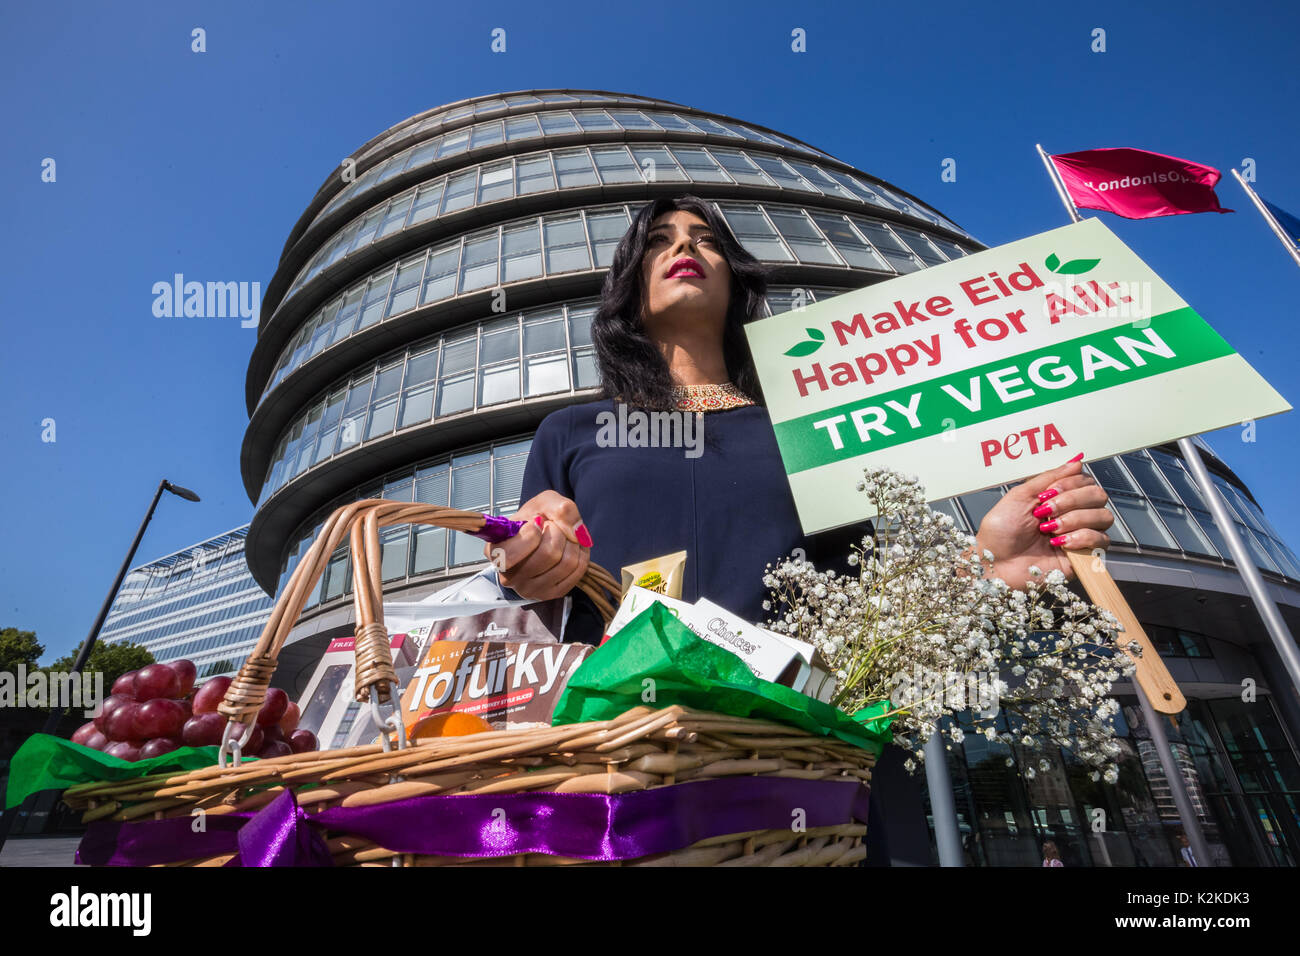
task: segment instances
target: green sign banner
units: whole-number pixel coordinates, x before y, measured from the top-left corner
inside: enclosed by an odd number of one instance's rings
[[[1088,220],[752,323],[746,328],[801,521],[807,533],[873,517],[861,496],[850,493],[864,467],[886,466],[918,476],[934,500],[1018,480],[1063,463],[1082,450],[1091,460],[1290,410],[1290,406],[1185,302],[1097,219]]]

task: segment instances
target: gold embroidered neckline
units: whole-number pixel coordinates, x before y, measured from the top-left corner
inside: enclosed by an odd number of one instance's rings
[[[753,405],[754,401],[731,382],[721,384],[711,384],[680,386],[674,386],[673,390],[678,410],[700,412],[722,410]]]

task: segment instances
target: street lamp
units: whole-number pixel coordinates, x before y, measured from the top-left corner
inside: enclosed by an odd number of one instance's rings
[[[195,492],[162,479],[113,584],[85,641],[81,647],[71,669],[72,674],[80,673],[87,661],[132,560],[164,490],[189,501],[197,502],[201,500]],[[55,731],[66,710],[52,707],[50,716],[42,732],[50,734]]]

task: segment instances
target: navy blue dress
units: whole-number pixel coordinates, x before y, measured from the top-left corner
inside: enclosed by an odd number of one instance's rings
[[[768,618],[761,605],[769,596],[762,582],[766,563],[776,564],[798,547],[821,570],[847,571],[851,543],[873,532],[870,521],[810,536],[802,532],[767,410],[759,405],[703,413],[702,437],[693,448],[602,446],[600,413],[618,414],[612,399],[565,407],[545,417],[536,433],[522,479],[521,504],[548,488],[574,500],[592,538],[591,559],[618,577],[623,566],[683,550],[687,553],[681,598],[689,602],[703,596],[746,619],[760,624]],[[604,622],[585,595],[575,590],[575,601],[564,639],[599,644]],[[868,865],[890,865],[880,807],[884,794],[874,786],[868,830]],[[851,488],[827,490],[835,494],[857,494]]]

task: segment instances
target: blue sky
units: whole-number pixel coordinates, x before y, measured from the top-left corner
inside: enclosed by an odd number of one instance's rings
[[[1227,171],[1253,157],[1261,194],[1300,216],[1295,56],[1300,16],[1290,3],[1030,4],[795,4],[707,4],[147,3],[9,2],[0,38],[4,137],[0,293],[4,370],[0,394],[1,501],[0,625],[36,630],[51,661],[82,641],[160,477],[191,487],[204,498],[200,505],[165,497],[137,555],[138,564],[244,523],[252,514],[237,468],[244,425],[243,380],[255,333],[234,319],[155,319],[151,286],[179,272],[198,280],[269,282],[289,230],[326,175],[359,144],[409,115],[465,97],[535,88],[582,87],[649,95],[717,111],[786,132],[923,197],[991,246],[1031,235],[1068,221],[1032,146],[1058,152],[1133,145],[1222,168],[1221,202],[1239,212],[1131,222],[1098,214],[1294,404],[1300,396],[1295,302],[1300,274]],[[1260,421],[1254,443],[1242,443],[1240,427],[1209,434],[1209,441],[1249,485],[1284,538],[1300,551],[1300,520],[1294,507],[1300,414]],[[194,27],[206,29],[207,53],[190,52]],[[506,53],[490,52],[491,30],[506,29]],[[943,159],[957,160],[957,181],[940,181]],[[789,50],[795,28],[806,31],[807,53]],[[45,157],[57,162],[57,182],[40,181]],[[1106,30],[1106,53],[1089,50],[1096,27]],[[46,418],[56,422],[56,442],[40,439]]]

